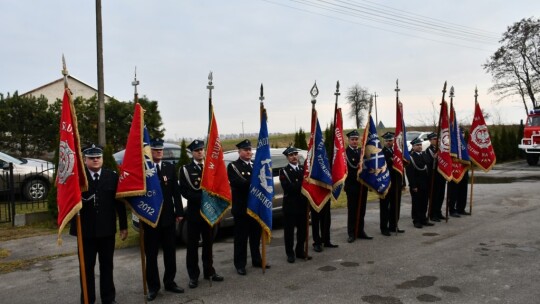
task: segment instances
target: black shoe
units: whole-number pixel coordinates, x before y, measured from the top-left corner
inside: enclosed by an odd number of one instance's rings
[[[224,281],[224,277],[216,273],[212,274],[214,275],[209,276],[205,276],[204,279],[209,280],[216,281],[214,282],[219,282]]]
[[[312,257],[308,255],[307,257],[304,255],[296,255],[296,258],[301,259],[307,260],[311,260],[312,258]]]
[[[373,239],[373,237],[369,236],[365,233],[362,233],[359,237],[360,239],[364,239],[369,240]]]
[[[353,236],[349,236],[347,240],[348,243],[351,243],[355,241],[355,238]]]
[[[247,273],[245,268],[237,268],[237,273],[240,275],[246,275]]]
[[[262,268],[262,263],[256,263],[252,264],[253,267],[258,268]],[[265,267],[265,269],[269,269],[272,267],[268,264],[266,264]]]
[[[388,230],[392,233],[394,232],[403,233],[406,231],[398,228],[397,229],[395,228],[391,228]]]
[[[313,244],[314,251],[317,252],[322,252],[322,248],[320,244]]]
[[[196,279],[190,279],[189,284],[188,283],[190,289],[197,288],[198,286],[198,280]]]
[[[471,215],[471,213],[464,211],[463,211],[456,212],[460,215]]]
[[[420,223],[414,223],[414,227],[416,228],[420,228],[419,229],[423,228],[423,225]]]
[[[380,232],[382,233],[380,234],[387,236],[391,236],[391,233],[389,231],[385,230]]]
[[[333,244],[329,242],[327,243],[326,244],[325,242],[324,247],[331,248],[335,248],[339,247],[339,245]]]
[[[295,257],[291,255],[292,256],[288,256],[287,258],[287,262],[292,263],[296,262],[295,261]]]
[[[434,224],[427,221],[421,224],[424,226],[434,226]]]
[[[451,218],[452,217],[456,217],[457,218],[462,217],[456,212],[452,213],[450,213]]]
[[[152,301],[157,297],[158,293],[157,291],[150,291],[147,296],[147,301]]]
[[[441,222],[441,220],[437,217],[433,217],[430,219],[434,222]]]
[[[184,289],[178,286],[174,285],[173,286],[165,287],[165,290],[170,292],[177,293],[184,293]]]

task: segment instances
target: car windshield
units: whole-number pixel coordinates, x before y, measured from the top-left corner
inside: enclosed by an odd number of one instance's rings
[[[0,152],[0,160],[5,163],[9,163],[20,164],[24,163],[24,162],[17,158],[11,156],[2,152]]]
[[[416,138],[420,135],[420,132],[412,131],[408,131],[410,132],[406,132],[406,137],[408,141],[410,141]]]
[[[540,126],[540,116],[531,116],[530,118],[529,116],[529,121],[528,126]]]

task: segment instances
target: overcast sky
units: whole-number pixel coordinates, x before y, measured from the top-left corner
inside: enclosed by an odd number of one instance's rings
[[[471,122],[474,103],[474,88],[478,85],[480,105],[494,117],[487,122],[519,123],[524,117],[523,105],[518,101],[494,105],[496,97],[488,94],[492,78],[480,67],[498,47],[497,41],[508,25],[540,12],[540,1],[457,0],[447,1],[416,0],[375,2],[355,0],[333,1],[298,0],[164,1],[116,0],[103,2],[104,64],[105,92],[120,100],[132,100],[134,68],[140,81],[139,94],[158,101],[166,132],[166,138],[204,137],[208,123],[207,104],[208,100],[207,79],[210,70],[214,73],[214,105],[220,133],[242,133],[242,124],[245,132],[258,132],[259,117],[258,108],[259,87],[262,82],[265,88],[265,102],[269,115],[269,132],[294,132],[296,128],[309,129],[311,98],[309,91],[316,80],[320,93],[317,104],[322,127],[331,122],[336,81],[340,81],[342,94],[339,101],[348,113],[344,95],[351,86],[358,84],[378,94],[378,118],[387,126],[395,126],[395,83],[398,77],[407,125],[415,125],[432,120],[433,114],[432,104],[439,104],[444,81],[456,88],[454,101],[459,121]],[[70,74],[97,88],[95,21],[95,1],[56,0],[38,1],[1,0],[0,7],[2,17],[0,59],[0,92],[26,92],[61,77],[61,55],[65,55]],[[435,34],[429,27],[461,32]],[[346,117],[345,128],[354,128],[354,120]],[[422,22],[423,27],[412,27],[412,22]]]

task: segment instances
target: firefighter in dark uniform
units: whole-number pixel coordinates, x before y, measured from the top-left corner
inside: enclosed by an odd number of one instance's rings
[[[393,148],[395,134],[392,132],[387,132],[381,136],[384,140],[384,146],[382,150],[384,154],[387,167],[390,171],[391,185],[385,198],[380,200],[380,229],[382,234],[386,236],[390,236],[392,231],[393,232],[403,233],[405,231],[398,228],[397,221],[399,219],[401,200],[401,194],[403,186],[403,176],[393,168],[393,157],[394,153]]]
[[[433,224],[429,222],[426,216],[428,200],[429,180],[428,166],[424,154],[427,153],[422,151],[422,139],[416,138],[411,141],[412,149],[410,156],[411,156],[411,163],[406,168],[406,172],[409,183],[410,192],[412,200],[412,211],[411,209],[414,227],[421,228],[424,226],[433,226]]]
[[[252,154],[251,143],[247,138],[236,145],[238,149],[239,156],[238,160],[230,163],[227,168],[227,172],[231,188],[232,196],[232,212],[234,219],[234,265],[239,275],[246,275],[247,253],[247,247],[248,239],[251,255],[252,265],[259,268],[262,267],[262,260],[259,248],[261,235],[261,228],[258,222],[253,218],[247,214],[247,204],[253,164],[251,160]],[[266,264],[266,268],[270,268],[270,265]]]
[[[200,273],[198,258],[199,239],[202,237],[202,253],[203,275],[205,279],[216,281],[224,281],[223,277],[217,274],[213,266],[212,245],[213,247],[213,228],[201,217],[201,204],[202,192],[200,188],[205,156],[204,141],[200,140],[195,140],[187,147],[192,153],[193,161],[181,168],[179,172],[180,188],[182,196],[187,200],[187,210],[186,214],[188,238],[187,239],[186,262],[187,271],[190,278],[189,287],[195,289],[198,285],[198,280]]]
[[[184,293],[183,288],[179,287],[174,281],[176,274],[176,230],[176,223],[180,222],[184,214],[183,209],[178,181],[174,164],[161,161],[163,157],[163,139],[155,139],[151,141],[151,152],[156,171],[158,175],[163,195],[163,203],[160,216],[157,227],[153,228],[147,224],[143,223],[146,260],[146,267],[147,283],[149,291],[147,298],[148,301],[152,301],[156,298],[161,287],[157,262],[159,247],[163,249],[164,271],[163,281],[165,290],[175,293]]]
[[[439,222],[447,218],[442,214],[442,207],[445,195],[446,185],[446,181],[444,177],[438,172],[437,167],[437,153],[438,137],[436,133],[432,132],[427,136],[430,141],[430,146],[426,149],[425,153],[426,161],[428,162],[430,186],[434,174],[433,186],[433,190],[430,190],[432,194],[432,203],[430,217],[433,222]]]
[[[95,303],[96,299],[95,290],[95,272],[96,256],[99,255],[100,297],[102,303],[115,303],[115,288],[113,280],[113,257],[115,245],[116,223],[117,215],[119,222],[121,239],[125,240],[128,236],[126,211],[124,203],[115,199],[118,180],[118,175],[113,171],[102,168],[103,162],[102,156],[103,152],[102,147],[91,144],[83,149],[86,175],[88,182],[89,189],[82,193],[82,208],[80,212],[81,230],[86,272],[86,279],[89,303]],[[70,229],[70,235],[77,236],[77,224],[73,219]],[[82,293],[80,302],[84,301]]]
[[[357,179],[357,173],[361,155],[361,149],[359,149],[359,134],[357,130],[353,130],[347,134],[349,146],[346,149],[346,156],[348,172],[345,182],[344,190],[347,196],[347,207],[348,211],[347,228],[348,237],[347,242],[351,243],[355,241],[356,237],[356,231],[357,221],[359,221],[358,226],[358,237],[361,239],[372,239],[372,237],[367,235],[364,230],[364,219],[366,211],[367,196],[368,188],[362,184]],[[359,203],[360,194],[362,194],[361,200]],[[358,210],[360,214],[358,218]]]
[[[470,215],[470,213],[465,210],[467,201],[468,188],[469,174],[468,176],[468,170],[464,174],[463,178],[458,182],[453,181],[448,183],[449,208],[450,216],[455,217],[461,217],[461,215]]]
[[[311,257],[306,255],[304,246],[306,241],[307,227],[307,221],[308,201],[306,197],[301,193],[304,167],[299,164],[298,149],[290,147],[282,151],[289,162],[287,166],[281,169],[279,175],[282,188],[284,193],[283,198],[284,232],[285,249],[288,263],[294,263],[296,258],[309,260]],[[294,243],[294,231],[296,227],[296,236],[297,242],[295,248]]]

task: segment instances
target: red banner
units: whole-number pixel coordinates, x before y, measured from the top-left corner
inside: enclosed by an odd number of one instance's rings
[[[116,197],[119,198],[140,195],[144,195],[146,191],[145,160],[142,146],[143,140],[143,133],[144,123],[141,104],[136,103],[135,106],[134,116],[132,122],[129,135],[127,141],[124,158],[120,167],[120,173]],[[149,150],[149,145],[144,148]]]
[[[228,178],[227,171],[223,158],[223,151],[219,136],[216,119],[212,108],[211,117],[211,123],[209,131],[203,174],[201,184],[201,188],[211,195],[217,196],[230,204],[232,196]]]
[[[343,122],[341,108],[337,108],[335,115],[335,119],[334,148],[334,153],[332,169],[333,193],[334,199],[338,199],[345,180],[347,175],[347,170],[345,150],[343,135]]]
[[[58,236],[60,241],[60,236],[62,231],[66,225],[78,212],[82,207],[82,198],[81,193],[87,190],[88,187],[80,145],[75,109],[72,102],[69,89],[65,88],[64,92],[59,130],[60,134],[59,161],[58,161],[56,182],[57,188],[57,196],[58,214],[57,223],[59,226]]]
[[[482,112],[477,101],[475,104],[475,111],[473,121],[470,128],[468,143],[468,151],[472,162],[486,172],[490,171],[496,162],[496,156],[490,139],[490,135]]]
[[[403,120],[402,103],[398,101],[396,103],[396,120],[395,139],[393,145],[393,169],[397,171],[399,174],[403,175],[404,171],[404,163],[403,150],[407,148],[404,139],[403,141],[404,135],[403,125],[404,126]]]
[[[452,181],[452,159],[450,153],[450,136],[448,110],[447,102],[443,100],[441,106],[441,110],[440,114],[439,123],[440,133],[438,137],[438,146],[439,146],[437,154],[437,169],[440,174],[448,181]]]

